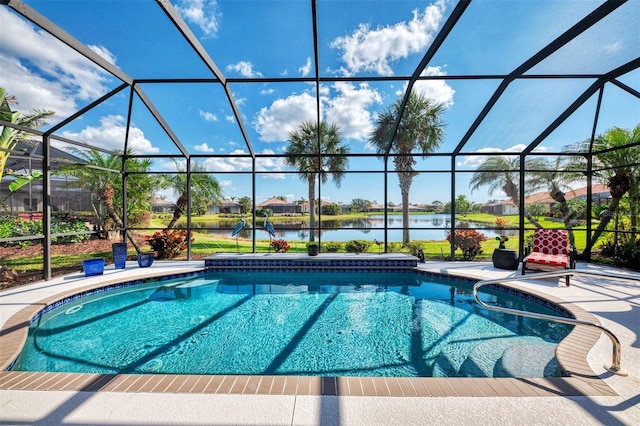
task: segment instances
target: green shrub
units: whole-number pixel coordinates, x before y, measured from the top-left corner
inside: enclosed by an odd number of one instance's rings
[[[5,216],[0,219],[0,238],[39,236],[43,236],[43,223],[42,219],[29,220],[18,217],[9,216]],[[83,220],[75,216],[65,214],[58,216],[53,216],[51,220],[51,234],[89,232]],[[52,243],[56,244],[73,243],[81,242],[90,238],[90,234],[83,235],[57,236],[52,236]],[[18,245],[25,246],[35,243],[39,243],[41,241],[30,241],[26,240],[17,242]]]
[[[15,218],[11,216],[0,216],[0,238],[9,238],[13,236],[13,232],[15,225]]]
[[[615,265],[635,270],[640,270],[640,238],[634,242],[630,241],[624,244],[619,245],[615,253]]]
[[[387,251],[390,253],[397,253],[401,252],[402,248],[402,244],[398,242],[391,242],[387,244]]]
[[[64,215],[60,216],[52,217],[51,230],[52,234],[66,233],[85,232],[89,231],[84,221],[76,216],[68,215]],[[90,238],[90,234],[86,234],[82,235],[77,235],[52,237],[52,242],[60,244],[67,243],[76,243],[84,241]],[[42,225],[41,220],[40,222],[40,228]]]
[[[129,216],[129,226],[133,227],[137,227],[144,228],[149,227],[151,221],[152,215],[151,211],[145,210],[137,210],[132,212]]]
[[[345,248],[347,252],[352,253],[361,253],[367,251],[369,244],[369,242],[362,240],[352,240],[345,243]]]
[[[323,242],[322,245],[322,251],[325,252],[331,252],[333,253],[341,251],[343,248],[343,244],[340,242],[336,242],[331,241],[327,242]]]
[[[341,213],[341,209],[339,205],[335,204],[330,204],[326,205],[323,205],[321,209],[322,214],[325,215],[338,215]]]
[[[407,248],[409,249],[410,254],[414,256],[418,256],[418,250],[422,248],[420,243],[414,242],[410,242],[407,244]]]

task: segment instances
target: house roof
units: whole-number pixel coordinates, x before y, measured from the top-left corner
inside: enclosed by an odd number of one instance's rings
[[[555,203],[555,202],[547,190],[525,196],[525,204],[527,205],[539,203]],[[583,196],[586,196],[588,187],[582,187],[577,189],[565,192],[565,199],[569,200]],[[592,185],[592,194],[609,194],[609,189],[607,185],[601,184]],[[510,199],[506,199],[490,205],[502,204],[500,205],[511,204],[513,203]]]
[[[28,167],[28,159],[42,161],[43,155],[43,145],[41,142],[34,144],[28,143],[24,141],[19,141],[14,148],[14,152],[9,158],[6,167],[14,170]],[[50,149],[50,158],[61,160],[65,163],[80,164],[88,164],[85,160],[70,153],[51,146]],[[60,168],[60,164],[56,161],[52,161],[52,168],[55,170]],[[18,152],[24,152],[24,157],[16,153]]]
[[[297,207],[297,203],[287,202],[289,201],[284,201],[278,198],[271,198],[261,203],[256,205],[256,207],[262,208],[267,207],[279,205],[277,206],[289,206],[296,205]]]

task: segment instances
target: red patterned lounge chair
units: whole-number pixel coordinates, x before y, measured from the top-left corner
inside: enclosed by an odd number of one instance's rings
[[[534,235],[532,252],[523,259],[522,266],[522,274],[525,275],[525,270],[552,271],[567,269],[573,269],[575,266],[572,251],[569,246],[568,233],[566,230],[549,229],[536,229]],[[566,286],[570,286],[570,275],[565,276]]]

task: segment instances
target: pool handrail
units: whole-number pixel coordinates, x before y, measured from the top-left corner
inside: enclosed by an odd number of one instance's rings
[[[568,275],[566,270],[532,274],[524,276],[510,276],[502,278],[483,280],[477,282],[473,288],[473,294],[475,301],[485,308],[493,311],[562,323],[572,325],[582,325],[597,328],[608,336],[613,343],[612,364],[610,367],[604,366],[606,370],[616,375],[627,376],[629,373],[621,368],[621,347],[620,342],[613,332],[598,323],[576,319],[525,311],[514,309],[488,305],[480,300],[478,296],[478,289],[484,286],[494,284],[501,284],[507,281],[519,281],[564,276]],[[611,279],[619,279],[640,281],[640,279],[628,276],[587,271],[577,270],[571,270],[570,275],[579,275],[596,276]]]

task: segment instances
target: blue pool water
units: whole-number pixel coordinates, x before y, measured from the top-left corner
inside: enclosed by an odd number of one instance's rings
[[[556,344],[572,330],[569,326],[486,311],[474,301],[470,284],[439,280],[413,272],[299,272],[294,273],[260,272],[215,272],[190,278],[150,282],[88,296],[61,306],[39,317],[31,326],[27,342],[12,370],[108,373],[225,374],[345,376],[445,377],[539,377],[559,374],[553,354]],[[483,300],[509,307],[553,313],[541,306],[501,293],[481,295]]]

